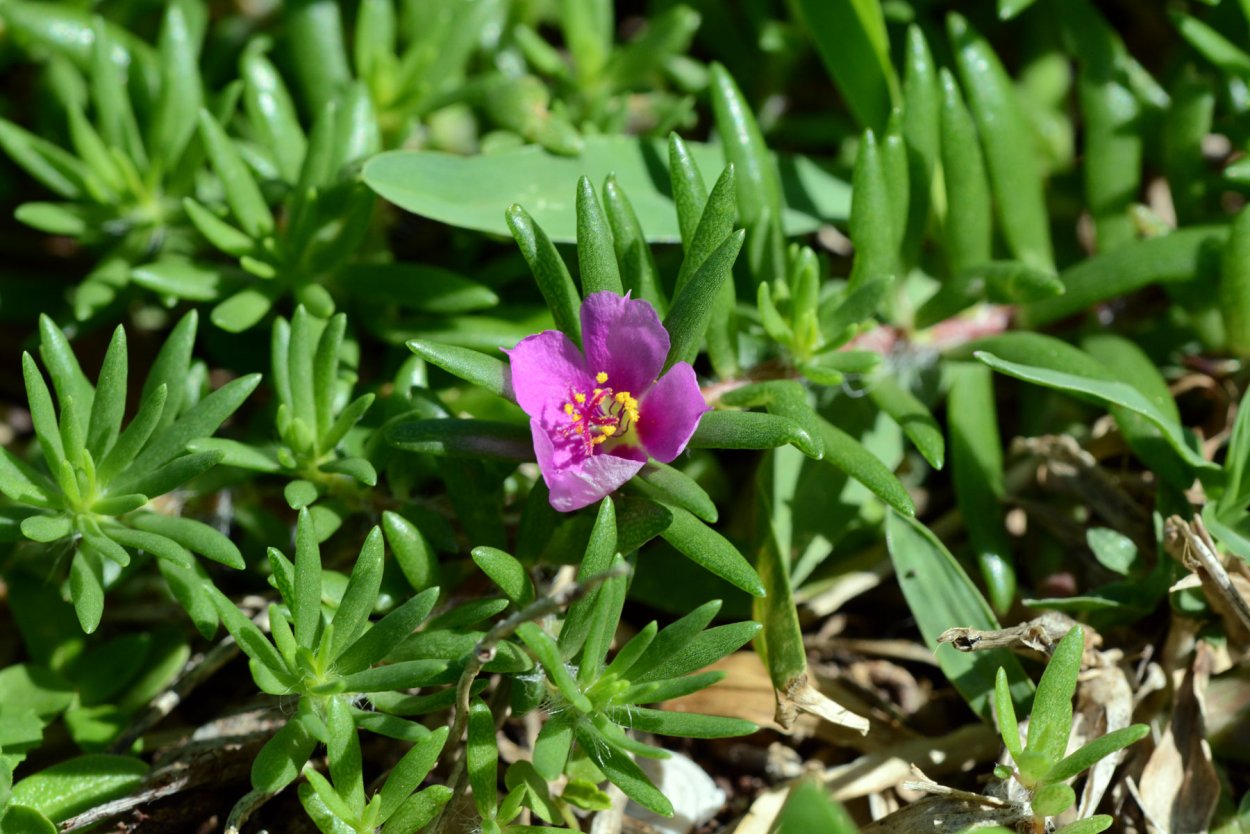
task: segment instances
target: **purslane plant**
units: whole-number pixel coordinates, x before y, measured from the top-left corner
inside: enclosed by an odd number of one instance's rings
[[[47,316],[41,318],[41,353],[56,394],[57,406],[33,356],[23,354],[23,370],[34,430],[44,466],[43,472],[7,450],[0,451],[0,490],[21,508],[21,533],[53,552],[63,545],[74,552],[69,564],[69,593],[84,631],[94,631],[102,617],[105,591],[139,551],[154,557],[172,592],[202,631],[212,633],[217,619],[204,594],[205,577],[192,552],[237,569],[245,566],[239,550],[229,538],[207,524],[159,510],[151,502],[175,491],[222,460],[220,451],[188,452],[189,442],[213,434],[259,384],[260,375],[241,376],[200,399],[205,373],[191,364],[198,316],[192,311],[178,323],[159,352],[143,385],[138,412],[123,430],[127,394],[128,360],[125,330],[119,326],[113,334],[96,386],[87,381],[64,334]]]
[[[193,115],[205,100],[198,62],[207,17],[203,5],[187,0],[167,3],[155,55],[147,56],[155,65],[156,90],[136,101],[134,91],[146,86],[148,78],[132,79],[148,67],[134,55],[135,42],[121,40],[118,31],[99,18],[80,37],[89,46],[86,66],[77,67],[60,55],[46,69],[56,108],[63,111],[70,139],[68,149],[0,118],[0,145],[13,161],[60,198],[61,202],[27,202],[18,208],[17,219],[41,231],[72,237],[102,252],[100,264],[74,291],[73,304],[77,317],[84,320],[106,308],[131,281],[131,269],[160,252],[185,254],[195,248],[195,234],[182,210],[180,200],[194,191],[203,163],[203,150],[195,135]],[[23,17],[38,17],[41,10],[21,4],[3,11],[20,32]]]
[[[995,776],[1015,780],[1024,788],[1036,831],[1049,831],[1046,820],[1064,812],[1075,804],[1076,796],[1069,782],[1102,759],[1116,753],[1148,735],[1149,727],[1144,724],[1131,725],[1092,739],[1071,754],[1067,753],[1073,718],[1072,702],[1085,648],[1084,628],[1075,624],[1056,646],[1036,690],[1025,742],[1021,743],[1017,719],[1006,672],[1000,668],[997,674],[994,693],[995,716],[1000,734],[1014,766],[996,766]],[[1072,834],[1096,834],[1113,824],[1111,816],[1097,815],[1070,824],[1061,829]]]
[[[294,478],[285,486],[285,497],[293,510],[311,505],[328,491],[335,492],[340,481],[349,480],[371,487],[377,483],[377,474],[369,460],[340,453],[340,444],[373,404],[374,394],[368,393],[352,398],[354,375],[346,373],[342,363],[347,316],[340,313],[327,320],[316,318],[299,305],[290,322],[279,316],[274,321],[271,344],[272,377],[277,401],[276,430],[280,443],[276,446],[252,446],[231,440],[207,439],[191,445],[196,450],[223,452],[223,463],[262,473],[286,473]]]
[[[375,526],[364,542],[349,579],[331,599],[331,616],[324,616],[327,591],[313,522],[308,510],[303,509],[297,525],[294,562],[272,547],[268,552],[273,581],[283,601],[268,606],[269,637],[226,596],[213,587],[208,590],[222,621],[248,657],[253,678],[263,693],[299,697],[294,715],[260,751],[252,767],[252,787],[262,793],[273,794],[296,779],[318,743],[327,744],[337,796],[359,815],[364,814],[357,728],[408,741],[421,741],[432,733],[422,725],[385,711],[365,711],[353,705],[356,698],[371,693],[387,693],[447,682],[448,661],[427,659],[378,665],[427,619],[438,598],[438,587],[424,589],[374,623],[370,620],[378,601],[384,562],[383,532]],[[418,714],[423,710],[410,704],[394,706],[399,713]],[[371,811],[376,825],[385,812]]]

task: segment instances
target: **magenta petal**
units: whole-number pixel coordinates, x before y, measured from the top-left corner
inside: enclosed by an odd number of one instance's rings
[[[698,425],[701,416],[710,410],[700,390],[692,365],[680,361],[672,367],[646,395],[640,404],[640,417],[637,424],[639,435],[648,453],[659,462],[669,463],[683,451]]]
[[[597,502],[630,480],[644,465],[644,461],[633,460],[609,454],[588,455],[576,463],[569,462],[569,458],[560,454],[547,433],[537,420],[532,420],[531,426],[537,460],[550,494],[549,501],[553,508],[561,512],[570,512]]]
[[[546,404],[554,403],[559,404],[568,400],[571,388],[585,391],[592,387],[582,356],[573,343],[561,331],[550,330],[522,339],[509,353],[512,386],[518,405],[532,417],[542,416]]]
[[[653,307],[645,301],[628,299],[610,292],[598,292],[584,299],[580,312],[587,371],[592,375],[602,372],[608,373],[607,385],[617,392],[626,391],[638,396],[650,386],[662,369],[670,347],[670,339]]]

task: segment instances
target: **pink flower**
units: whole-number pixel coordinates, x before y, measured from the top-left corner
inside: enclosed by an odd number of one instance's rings
[[[594,503],[623,485],[642,469],[649,457],[667,463],[682,453],[707,408],[690,363],[678,362],[659,378],[670,348],[670,338],[650,303],[601,291],[585,298],[580,311],[584,356],[566,335],[552,329],[523,339],[510,353],[512,387],[519,405],[529,416],[536,456],[554,508],[565,513]]]

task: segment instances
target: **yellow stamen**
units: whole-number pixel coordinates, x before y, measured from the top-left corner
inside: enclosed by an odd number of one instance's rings
[[[610,437],[614,435],[617,430],[617,426],[613,425],[608,425],[601,427],[600,432],[606,437]]]
[[[586,401],[586,394],[578,392],[574,394],[574,400],[579,404],[584,404]]]
[[[595,377],[597,383],[601,385],[607,382],[608,378],[608,373],[601,371]]]
[[[571,403],[566,403],[564,406],[564,412],[568,415],[573,416],[575,412],[575,406]]]

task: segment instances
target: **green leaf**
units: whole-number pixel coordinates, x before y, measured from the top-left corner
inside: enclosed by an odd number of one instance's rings
[[[733,165],[728,165],[716,181],[711,193],[706,199],[697,225],[690,239],[684,244],[685,256],[682,261],[673,293],[678,296],[698,270],[725,240],[732,234],[737,214],[737,200]]]
[[[167,396],[164,401],[165,409],[159,416],[159,426],[164,427],[174,422],[182,410],[190,364],[198,326],[198,313],[193,309],[183,316],[167,337],[149,371],[141,393],[141,415],[149,397],[153,396],[158,388],[165,385]],[[137,415],[132,424],[140,422]]]
[[[30,540],[43,543],[50,543],[74,534],[73,522],[69,516],[60,516],[34,515],[21,520],[20,528],[23,535]]]
[[[119,435],[124,414],[127,389],[127,366],[128,362],[126,336],[123,327],[119,325],[116,329],[104,357],[93,402],[91,407],[87,435],[87,448],[94,460],[102,460]]]
[[[986,351],[976,351],[975,357],[995,370],[1013,377],[1047,387],[1089,397],[1109,405],[1117,405],[1141,415],[1158,429],[1168,443],[1185,461],[1198,470],[1214,471],[1218,468],[1188,446],[1179,426],[1160,411],[1158,407],[1135,387],[1125,382],[1095,379],[1065,372],[1006,361]]]
[[[305,157],[307,142],[287,87],[278,71],[262,52],[262,41],[252,41],[244,51],[240,61],[240,72],[243,82],[243,99],[249,122],[262,145],[271,151],[283,179],[289,183],[297,182],[300,167]]]
[[[592,704],[581,691],[562,659],[559,647],[553,639],[535,623],[524,623],[517,630],[517,634],[544,667],[545,674],[555,685],[563,697],[580,713],[586,714],[592,711]]]
[[[126,523],[139,530],[158,534],[179,544],[189,550],[232,568],[243,570],[245,564],[239,548],[226,536],[211,526],[193,519],[176,517],[155,513],[140,513],[126,519]]]
[[[1200,54],[1226,74],[1242,78],[1250,78],[1250,55],[1237,46],[1217,30],[1194,17],[1178,12],[1172,12],[1170,16],[1180,35]]]
[[[404,755],[391,771],[380,792],[381,800],[380,820],[384,821],[389,820],[408,799],[410,795],[423,781],[436,764],[447,739],[449,728],[440,727],[418,742]]]
[[[1204,274],[1203,265],[1209,254],[1218,253],[1226,238],[1227,227],[1195,226],[1127,244],[1110,252],[1081,260],[1060,274],[1065,290],[1062,296],[1031,303],[1019,310],[1020,326],[1030,328],[1037,328],[1083,311],[1102,301],[1128,295],[1151,284],[1193,280]]]
[[[1061,830],[1070,834],[1099,834],[1112,826],[1114,819],[1111,815],[1097,815],[1066,824]]]
[[[8,120],[0,119],[0,146],[11,159],[32,177],[63,198],[73,200],[82,197],[86,181],[94,178],[88,167],[74,156],[58,146],[29,132]]]
[[[926,644],[932,649],[943,672],[978,715],[988,720],[997,668],[1006,669],[1015,703],[1023,706],[1033,687],[1012,653],[1001,649],[962,654],[949,644],[937,645],[937,637],[950,627],[970,627],[989,631],[1000,627],[988,605],[951,554],[929,530],[913,520],[891,513],[886,520],[887,544],[902,590]]]
[[[945,458],[945,446],[941,431],[928,408],[908,390],[900,385],[897,380],[883,375],[877,379],[870,389],[870,396],[875,404],[898,425],[921,453],[929,464],[939,470],[943,467]]]
[[[965,105],[957,83],[949,70],[942,68],[939,73],[942,95],[940,152],[947,199],[947,221],[943,227],[945,248],[951,272],[957,274],[969,267],[989,261],[992,253],[992,206],[986,170],[977,129]]]
[[[315,646],[322,622],[321,615],[321,585],[322,575],[320,554],[312,519],[307,510],[303,508],[299,515],[296,533],[295,550],[295,568],[293,590],[294,596],[287,601],[291,611],[296,641],[302,647],[312,650]]]
[[[251,783],[254,789],[268,793],[276,793],[296,779],[318,742],[310,730],[310,717],[302,700],[299,712],[286,723],[264,746],[253,761],[251,769]]]
[[[987,586],[990,601],[995,611],[1005,613],[1013,604],[1016,593],[1016,576],[1011,542],[1005,526],[1005,511],[1002,503],[1005,493],[1002,449],[991,372],[974,365],[950,366],[952,376],[947,409],[951,448],[952,475],[957,505],[963,518],[973,552]]]
[[[233,602],[212,585],[206,589],[223,623],[247,656],[263,667],[278,680],[286,683],[288,690],[294,687],[296,681],[287,669],[279,653],[255,624],[236,607]]]
[[[29,409],[35,433],[50,469],[61,484],[62,489],[68,491],[63,477],[59,474],[65,460],[65,451],[63,447],[56,413],[47,384],[30,354],[23,353],[22,364]]]
[[[691,449],[766,449],[777,448],[788,444],[800,448],[811,443],[810,438],[798,424],[787,418],[765,413],[721,410],[716,410],[703,415],[688,445]]]
[[[414,524],[399,514],[387,510],[382,516],[382,524],[386,540],[402,573],[414,590],[422,591],[432,586],[438,581],[439,567],[437,559],[425,538]]]
[[[0,813],[0,829],[7,834],[57,834],[60,829],[44,815],[32,808],[15,804],[9,804]]]
[[[212,435],[226,418],[235,412],[260,383],[261,374],[251,374],[230,381],[190,408],[175,421],[154,435],[127,470],[136,473],[148,471],[164,464],[185,451],[188,442]],[[119,441],[113,452],[123,444]]]
[[[170,167],[177,161],[196,130],[196,115],[202,104],[203,92],[199,69],[200,41],[188,16],[192,7],[189,3],[173,2],[166,7],[158,42],[162,85],[153,119],[149,145],[154,153]]]
[[[255,179],[247,167],[231,139],[209,111],[201,109],[199,113],[199,133],[215,172],[221,181],[226,200],[235,218],[246,233],[256,240],[273,232],[274,219]]]
[[[1046,775],[1046,780],[1052,782],[1066,781],[1080,774],[1104,758],[1117,752],[1137,742],[1149,734],[1149,725],[1137,724],[1113,731],[1090,741],[1057,763]]]
[[[897,82],[890,57],[887,31],[881,5],[877,0],[791,0],[790,4],[815,43],[823,61],[847,105],[862,126],[880,129],[884,126],[897,92]]]
[[[905,265],[914,263],[919,253],[919,247],[926,232],[931,212],[931,191],[939,153],[941,126],[941,95],[936,67],[922,29],[914,23],[907,28],[905,49],[903,91],[903,134],[907,150],[909,191],[907,220],[903,237],[903,256]]]
[[[755,724],[740,719],[636,707],[625,709],[609,709],[604,712],[609,719],[620,725],[634,730],[662,735],[689,738],[725,738],[748,735],[759,729]]]
[[[501,550],[489,547],[476,547],[471,553],[473,560],[478,566],[504,593],[515,606],[522,608],[534,601],[535,593],[533,585],[523,565],[511,555]]]
[[[611,498],[605,498],[599,504],[594,523],[577,574],[578,581],[583,582],[612,568],[614,555],[618,552],[618,535],[615,505]],[[594,590],[570,606],[561,627],[558,644],[562,659],[571,660],[584,644],[594,619],[594,612],[597,608],[603,591],[599,588]]]
[[[675,505],[691,513],[709,524],[715,524],[718,518],[718,512],[715,504],[698,482],[672,466],[654,461],[650,461],[633,481],[633,486],[650,499],[663,503]]]
[[[650,781],[636,764],[626,754],[607,742],[601,734],[586,722],[576,725],[575,734],[580,747],[602,772],[628,796],[648,810],[666,817],[673,817],[673,808],[670,802]]]
[[[825,834],[857,834],[858,830],[854,822],[838,802],[819,784],[812,781],[802,781],[793,787],[778,817],[776,834],[802,834],[806,832],[819,831]]]
[[[453,793],[451,788],[441,785],[432,785],[407,799],[388,820],[382,830],[382,834],[416,834],[430,824],[441,809],[451,798]]]
[[[1029,752],[1039,754],[1050,762],[1057,762],[1063,757],[1071,731],[1073,710],[1072,701],[1085,647],[1083,627],[1074,625],[1055,648],[1039,683],[1030,718],[1026,748]]]
[[[613,175],[608,175],[603,187],[604,206],[612,231],[617,261],[619,265],[624,289],[633,296],[651,304],[662,317],[668,309],[668,299],[660,285],[657,266],[638,217],[624,190]]]
[[[88,421],[95,392],[74,355],[74,351],[64,333],[49,316],[39,315],[39,353],[56,390],[56,398],[64,406],[65,400],[72,399],[84,410],[79,416],[84,435],[88,429]]]
[[[368,625],[369,617],[377,602],[382,579],[384,554],[382,531],[376,526],[371,529],[362,546],[338,607],[331,622],[334,629],[330,656],[336,658],[352,643],[356,641]]]
[[[474,699],[470,706],[468,721],[468,735],[465,755],[469,779],[478,813],[485,819],[494,819],[498,800],[497,791],[499,750],[496,742],[494,717],[489,707],[479,699]]]
[[[948,31],[957,66],[980,133],[1003,232],[1009,247],[1016,258],[1036,268],[1053,271],[1054,266],[1043,184],[1034,137],[1025,117],[1013,83],[988,43],[958,13],[948,16]]]
[[[726,539],[686,510],[674,505],[666,507],[672,515],[672,521],[668,528],[661,533],[662,537],[693,562],[750,594],[759,597],[764,596],[765,590],[757,573],[737,549]]]
[[[591,182],[585,175],[578,180],[576,202],[578,253],[579,271],[584,295],[605,291],[623,295],[624,291],[616,258],[613,234]]]
[[[896,214],[896,207],[892,205],[883,156],[874,132],[865,130],[857,152],[852,183],[853,192],[850,221],[850,234],[856,250],[849,286],[853,293],[870,281],[888,281],[895,277],[898,268],[897,235],[892,221]]]
[[[459,458],[517,461],[534,460],[532,434],[527,426],[485,420],[430,419],[393,424],[386,432],[387,442],[396,448],[412,452]]]
[[[1041,787],[1033,794],[1032,803],[1034,813],[1040,817],[1046,817],[1058,815],[1072,807],[1076,801],[1075,793],[1072,787],[1063,783],[1051,783]]]
[[[822,418],[820,421],[825,454],[823,460],[861,483],[887,504],[906,516],[914,516],[915,508],[906,490],[890,470],[858,441]]]
[[[353,297],[398,305],[403,308],[438,315],[451,315],[476,312],[498,306],[500,299],[494,291],[453,271],[432,265],[396,262],[392,263],[350,263],[337,272],[336,283],[350,290]]]
[[[1020,758],[1023,750],[1020,740],[1018,722],[1014,707],[1010,686],[1005,669],[999,668],[996,674],[994,694],[994,716],[1005,747],[1016,761]]]
[[[141,760],[126,756],[96,754],[76,757],[48,767],[14,784],[10,801],[15,805],[22,805],[35,809],[55,822],[61,822],[96,806],[131,793],[138,788],[148,771],[148,766]]]
[[[506,216],[508,226],[530,269],[551,312],[557,328],[567,335],[574,343],[580,345],[581,339],[580,310],[580,297],[562,258],[545,232],[519,204],[513,204],[507,209]]]
[[[483,388],[497,395],[512,399],[514,395],[511,389],[511,374],[507,364],[500,359],[475,350],[429,341],[414,339],[406,343],[411,351],[426,361],[461,379]]]
[[[99,557],[80,547],[71,559],[70,574],[70,591],[75,611],[83,631],[89,634],[95,631],[101,620],[104,605],[103,568]]]
[[[708,197],[707,188],[691,146],[675,133],[670,133],[668,144],[668,154],[670,182],[683,249],[689,249],[704,212]]]
[[[670,336],[670,349],[664,368],[665,372],[679,361],[693,362],[709,325],[724,283],[731,279],[733,267],[745,236],[744,230],[738,230],[725,239],[703,263],[683,289],[678,293],[663,324]]]
[[[344,676],[363,671],[384,658],[415,630],[428,616],[438,598],[439,588],[431,587],[418,594],[388,614],[343,651],[334,662],[334,669],[340,675]]]
[[[392,151],[373,158],[365,165],[364,181],[382,197],[414,213],[465,228],[506,235],[510,230],[499,215],[499,207],[519,203],[528,206],[536,221],[556,243],[576,241],[575,194],[568,186],[584,174],[593,182],[602,182],[610,173],[628,194],[649,242],[676,242],[682,239],[666,170],[652,163],[669,157],[662,141],[618,136],[587,136],[583,150],[577,157],[555,156],[534,145],[485,155],[463,156],[431,151]],[[787,206],[782,222],[787,235],[813,232],[824,221],[845,219],[849,210],[850,188],[812,161],[800,156],[778,156]],[[704,171],[722,171],[727,162],[719,146],[683,143]]]
[[[549,781],[556,781],[563,773],[571,747],[576,719],[571,712],[553,714],[545,721],[538,735],[533,752],[533,765],[541,776]]]
[[[726,405],[737,407],[765,406],[769,413],[790,420],[799,427],[802,441],[791,444],[808,457],[819,460],[824,454],[823,441],[818,417],[809,403],[806,389],[798,383],[791,380],[773,380],[764,382],[748,384],[727,392],[720,399]]]
[[[1224,320],[1227,347],[1241,356],[1250,354],[1250,295],[1250,211],[1243,209],[1231,222],[1228,240],[1224,248],[1219,289],[1220,309]]]
[[[109,484],[110,491],[120,495],[139,494],[154,497],[168,493],[195,477],[209,470],[220,462],[222,455],[217,451],[208,451],[182,455],[157,468],[144,470],[134,467],[128,472]]]
[[[344,698],[335,697],[328,700],[326,717],[327,739],[327,757],[330,773],[337,793],[353,812],[354,818],[358,818],[364,811],[365,800],[360,745],[350,706]]]

